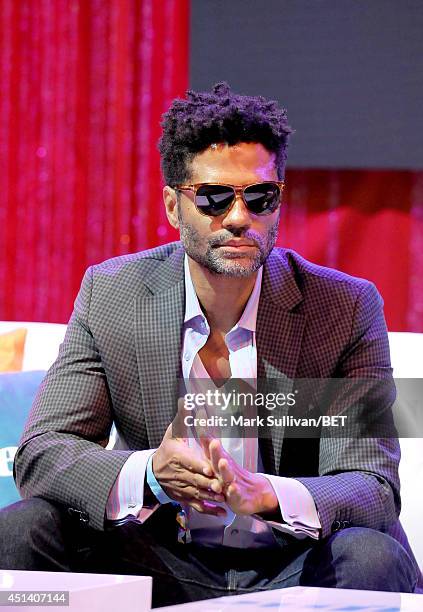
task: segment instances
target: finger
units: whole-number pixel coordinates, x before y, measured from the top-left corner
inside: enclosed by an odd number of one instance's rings
[[[172,439],[173,437],[172,433],[173,431],[173,423],[174,422],[170,423],[165,432],[164,437],[163,435],[163,440],[166,439]]]
[[[225,496],[221,493],[215,493],[212,491],[201,489],[193,489],[192,497],[199,500],[219,502],[221,503],[225,501]]]
[[[187,448],[185,452],[181,454],[179,458],[181,466],[185,468],[186,470],[195,474],[202,474],[209,477],[209,478],[213,476],[213,471],[208,461],[197,454],[194,449]]]
[[[220,493],[222,490],[222,486],[218,479],[216,478],[211,479],[201,475],[202,474],[193,474],[192,481],[196,487],[213,491],[216,493]]]
[[[184,440],[189,448],[189,450],[187,454],[188,460],[183,460],[181,464],[190,471],[204,474],[210,477],[214,475],[209,460],[204,455],[201,446],[192,445],[188,445],[188,438],[193,437],[193,433],[187,425],[186,416],[192,416],[191,411],[186,408],[184,398],[180,398],[178,401],[178,412],[172,424],[173,426],[173,434],[182,434],[186,436]]]
[[[216,506],[207,502],[195,502],[195,501],[188,504],[196,510],[201,513],[208,514],[221,517],[226,516],[226,510],[220,506]]]
[[[210,467],[210,473],[207,473],[207,475],[211,475],[215,473],[211,462],[210,447],[210,443],[216,438],[214,438],[210,436],[203,436],[198,439],[199,442],[205,456],[208,459]]]
[[[240,489],[236,482],[232,482],[227,488],[226,493],[227,497],[231,499],[232,500],[237,497],[240,493]]]
[[[225,458],[226,454],[219,440],[213,439],[209,444],[210,461],[213,469],[216,474],[219,474],[219,470],[218,466],[220,458]]]
[[[200,500],[219,502],[224,502],[225,498],[223,494],[219,493],[215,493],[207,489],[199,489],[195,487],[181,483],[175,483],[176,488],[175,492],[177,495],[185,500],[189,500],[192,499],[202,501]]]
[[[198,440],[203,451],[206,457],[210,460],[210,452],[209,447],[210,443],[213,439],[215,439],[210,436],[200,436]]]
[[[200,444],[202,439],[208,440],[212,438],[211,429],[209,426],[201,425],[202,422],[207,422],[208,415],[206,409],[203,407],[198,407],[196,413],[196,417],[197,419],[195,429],[195,437]]]
[[[234,472],[231,468],[227,459],[226,458],[224,459],[220,459],[218,463],[218,472],[220,475],[225,485],[231,484],[235,477],[235,473]]]

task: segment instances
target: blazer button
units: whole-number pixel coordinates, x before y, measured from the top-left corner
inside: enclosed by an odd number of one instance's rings
[[[347,520],[345,520],[341,522],[342,524],[342,529],[343,529],[347,528],[351,526],[351,521]]]
[[[71,517],[79,519],[80,522],[85,524],[89,522],[89,515],[86,513],[77,509],[71,507],[69,508],[68,509],[68,513]]]
[[[333,533],[334,532],[339,531],[341,528],[341,522],[339,520],[335,520],[332,524],[331,528]]]

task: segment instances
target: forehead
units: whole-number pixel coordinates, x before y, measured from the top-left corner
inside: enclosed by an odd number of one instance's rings
[[[240,143],[230,146],[224,142],[208,148],[195,156],[191,164],[191,179],[193,183],[200,182],[226,182],[234,184],[245,184],[251,182],[277,179],[276,160],[275,154],[271,153],[260,143]]]

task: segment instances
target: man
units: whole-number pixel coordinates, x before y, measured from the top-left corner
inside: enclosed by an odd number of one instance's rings
[[[41,386],[15,458],[15,479],[25,500],[1,512],[1,564],[10,568],[152,574],[154,606],[297,584],[402,591],[413,591],[418,577],[412,553],[387,533],[404,538],[397,519],[400,506],[398,473],[399,449],[396,439],[323,438],[319,440],[284,440],[283,427],[272,429],[270,438],[219,439],[218,434],[196,440],[183,435],[171,436],[178,398],[178,380],[197,392],[201,381],[217,388],[227,380],[346,378],[391,380],[388,343],[381,298],[371,283],[309,263],[292,251],[274,248],[280,215],[289,128],[284,110],[260,97],[237,96],[222,82],[209,93],[188,92],[187,99],[174,101],[164,120],[160,147],[165,184],[163,195],[169,223],[180,231],[181,242],[104,262],[86,271],[60,354]],[[114,421],[119,436],[114,449],[104,449]]]

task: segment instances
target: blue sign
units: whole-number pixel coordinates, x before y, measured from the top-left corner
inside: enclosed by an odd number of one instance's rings
[[[45,371],[27,371],[29,372],[6,373],[0,373],[0,508],[18,501],[20,497],[13,479],[13,461],[25,423],[38,388],[46,373]]]

